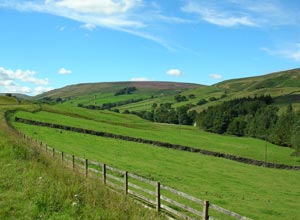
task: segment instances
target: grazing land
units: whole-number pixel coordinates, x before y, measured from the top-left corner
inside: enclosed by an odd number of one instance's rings
[[[4,116],[5,111],[12,110],[19,108],[31,111],[37,109],[37,106],[31,105],[12,105],[13,100],[4,98],[0,107],[0,184],[0,219],[6,220],[15,219],[98,219],[164,219],[164,217],[137,205],[129,199],[110,191],[98,182],[83,177],[77,174],[72,173],[69,169],[62,168],[59,164],[53,163],[49,158],[35,150],[22,141],[19,137],[12,129],[8,127],[5,121]]]
[[[64,114],[60,114],[44,111],[35,113],[23,112],[17,112],[15,116],[23,118],[35,120],[43,122],[54,123],[69,126],[78,127],[91,130],[107,132],[117,134],[133,137],[165,142],[175,144],[179,144],[212,151],[226,153],[258,160],[265,160],[265,155],[266,145],[267,143],[267,161],[277,163],[292,165],[300,165],[300,161],[290,155],[294,151],[290,148],[281,147],[253,138],[238,138],[234,136],[227,136],[214,134],[202,131],[197,128],[191,126],[173,125],[154,123],[141,119],[136,116],[119,114],[107,111],[96,111],[77,108],[72,108],[72,112],[68,112],[68,108],[57,108],[57,111],[64,110]],[[55,112],[56,109],[48,106],[46,109],[51,110]],[[72,117],[72,115],[76,114],[80,117]]]
[[[298,203],[295,203],[300,195],[300,187],[296,186],[300,172],[262,168],[226,160],[192,153],[154,147],[150,145],[87,135],[55,129],[40,127],[18,123],[12,123],[16,128],[38,140],[44,142],[57,149],[68,153],[106,163],[124,170],[141,175],[190,194],[241,214],[254,219],[299,219]],[[16,115],[28,118],[33,118],[39,121],[52,122],[102,131],[103,130],[125,135],[175,142],[195,144],[202,147],[202,143],[207,143],[207,149],[214,142],[215,146],[214,150],[226,151],[226,146],[233,148],[232,153],[239,155],[243,148],[261,146],[263,153],[265,144],[263,141],[246,138],[237,138],[206,133],[192,127],[150,123],[134,116],[118,114],[107,111],[97,111],[72,108],[72,113],[65,108],[44,106],[45,109],[64,112],[64,114],[51,113],[44,111],[35,113],[17,112]],[[272,159],[279,163],[288,162],[291,158],[288,150],[286,154],[281,151],[290,149],[270,145],[270,151],[278,155],[285,155]],[[189,141],[194,138],[194,143]],[[178,129],[182,129],[180,135]],[[181,138],[176,138],[179,134]],[[292,164],[298,162],[294,160]]]
[[[12,96],[0,96],[1,129],[0,134],[1,172],[0,199],[0,219],[8,219],[25,217],[37,219],[73,219],[79,216],[88,219],[97,216],[104,219],[159,219],[163,217],[135,206],[125,198],[114,194],[91,180],[83,181],[82,177],[72,174],[66,169],[59,168],[45,156],[32,149],[19,139],[5,121],[4,114],[7,110],[15,110],[8,115],[10,124],[16,129],[33,138],[63,152],[107,164],[145,177],[171,187],[253,219],[263,220],[300,219],[300,211],[299,200],[300,196],[299,171],[273,169],[245,164],[225,159],[195,153],[163,148],[147,144],[95,136],[57,129],[18,123],[13,119],[16,117],[126,136],[181,145],[263,161],[296,166],[300,165],[299,158],[291,156],[293,149],[279,146],[258,139],[209,133],[193,126],[153,123],[131,114],[121,114],[125,111],[153,111],[153,107],[168,103],[175,109],[182,106],[189,106],[188,112],[194,110],[201,112],[209,107],[237,98],[261,95],[271,95],[275,102],[271,104],[280,108],[283,113],[290,103],[295,109],[299,108],[300,98],[299,91],[300,69],[295,69],[256,77],[232,80],[209,86],[163,82],[129,82],[84,84],[74,85],[48,92],[33,98],[34,104],[29,101],[18,100]],[[81,194],[80,207],[73,205],[75,195]],[[113,106],[107,110],[94,110],[104,106]],[[88,105],[95,106],[93,110],[81,107]],[[213,213],[220,219],[228,219],[223,216]],[[15,200],[26,202],[15,203]],[[118,102],[117,106],[111,105]]]

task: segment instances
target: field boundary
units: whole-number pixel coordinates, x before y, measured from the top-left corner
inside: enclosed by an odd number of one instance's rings
[[[92,178],[101,180],[104,185],[106,185],[117,192],[122,193],[126,196],[129,196],[139,203],[150,208],[167,215],[173,219],[183,219],[194,220],[198,219],[207,220],[217,220],[217,218],[209,215],[209,210],[213,210],[238,220],[252,220],[252,219],[210,203],[209,201],[200,199],[157,182],[135,174],[113,167],[109,165],[84,158],[77,157],[73,155],[60,151],[45,144],[29,137],[21,132],[14,129],[20,137],[24,139],[27,144],[48,155],[56,162],[60,161],[62,165],[80,173],[87,178]],[[183,199],[188,201],[188,205],[177,200]],[[193,207],[191,207],[190,203],[193,203]]]
[[[300,170],[300,166],[295,166],[262,161],[243,157],[238,156],[234,155],[217,152],[202,149],[193,147],[174,144],[157,141],[150,140],[115,134],[106,132],[90,130],[76,127],[67,126],[56,124],[26,119],[18,117],[15,117],[15,121],[21,123],[32,125],[64,130],[69,131],[97,136],[105,137],[110,138],[140,143],[147,144],[155,146],[190,152],[203,154],[204,155],[212,156],[226,159],[242,163],[269,168],[281,169],[292,170]]]

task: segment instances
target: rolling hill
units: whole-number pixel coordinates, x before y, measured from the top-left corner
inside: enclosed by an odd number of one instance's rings
[[[274,104],[284,108],[289,102],[296,106],[300,104],[300,69],[293,69],[260,76],[237,79],[227,80],[210,86],[188,83],[162,82],[131,82],[91,83],[72,85],[50,91],[34,97],[35,100],[42,100],[48,98],[54,100],[59,98],[66,100],[66,103],[76,107],[78,104],[87,105],[93,105],[100,106],[106,103],[113,103],[126,102],[118,107],[112,107],[112,109],[135,111],[145,111],[150,110],[153,104],[171,103],[174,108],[186,105],[191,105],[191,109],[200,112],[210,106],[219,104],[223,102],[237,98],[259,95],[263,95],[270,94],[275,100]],[[115,96],[115,92],[128,87],[136,87],[137,90],[130,94]],[[179,94],[186,97],[184,101],[177,102],[174,97]],[[206,100],[206,103],[199,103],[200,100]],[[134,100],[127,103],[128,100]]]
[[[60,124],[64,126],[70,126],[142,139],[152,140],[187,146],[259,160],[290,165],[299,165],[300,160],[291,156],[292,148],[283,148],[265,141],[247,137],[239,137],[209,133],[192,126],[176,125],[150,122],[130,114],[121,114],[110,111],[97,111],[79,107],[78,104],[99,106],[109,102],[114,103],[129,100],[136,101],[112,108],[118,108],[122,111],[129,110],[148,110],[155,103],[159,104],[169,102],[175,108],[185,105],[194,104],[193,108],[199,111],[211,105],[217,105],[225,101],[240,97],[269,94],[275,97],[275,105],[284,107],[289,103],[299,103],[299,87],[297,83],[299,79],[300,70],[296,69],[255,77],[225,81],[211,86],[163,82],[128,82],[85,84],[74,85],[55,90],[35,97],[36,100],[50,99],[53,105],[46,104],[25,106],[22,102],[18,105],[13,104],[14,99],[3,98],[2,116],[7,109],[18,110],[9,117],[11,125],[16,129],[36,140],[44,143],[61,151],[100,162],[104,162],[110,165],[151,179],[192,195],[254,219],[299,219],[299,205],[297,201],[299,194],[299,172],[294,170],[280,170],[254,166],[220,158],[167,148],[159,148],[146,143],[125,141],[120,139],[93,136],[85,133],[80,133],[49,127],[42,127],[16,122],[15,116],[36,121]],[[119,91],[129,87],[136,87],[136,90],[120,95],[115,95]],[[178,102],[174,97],[179,95],[187,98]],[[20,141],[17,137],[15,143],[10,144],[18,146]],[[200,99],[205,99],[206,103],[200,104]],[[4,207],[10,207],[9,203],[4,203]],[[41,186],[40,191],[48,187]],[[22,105],[25,110],[31,111],[21,111]],[[51,183],[56,181],[51,177]],[[39,199],[38,191],[35,196]],[[52,210],[49,215],[55,214]],[[36,175],[34,180],[40,176]],[[217,215],[221,219],[225,219]]]
[[[58,97],[65,98],[78,96],[82,96],[90,94],[99,93],[113,93],[120,89],[127,87],[135,87],[139,90],[146,91],[160,92],[164,91],[173,90],[182,91],[186,89],[196,88],[201,85],[188,83],[164,82],[158,82],[152,81],[150,82],[146,81],[144,82],[115,82],[93,83],[89,83],[73,85],[68,86],[50,91],[37,96],[36,95],[36,99],[41,99],[45,97],[57,98]]]

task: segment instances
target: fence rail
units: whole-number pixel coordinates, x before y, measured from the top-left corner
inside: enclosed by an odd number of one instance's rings
[[[94,161],[82,158],[60,151],[41,142],[36,141],[22,133],[18,132],[21,137],[28,143],[39,147],[40,150],[43,151],[56,160],[61,160],[62,164],[71,168],[74,170],[76,169],[83,173],[87,177],[99,178],[105,184],[120,192],[124,191],[124,193],[143,203],[148,206],[175,218],[192,220],[195,219],[209,220],[216,219],[212,216],[209,216],[209,210],[212,209],[227,216],[240,220],[252,220],[249,218],[245,217],[216,205],[192,196],[154,181],[132,173],[127,172],[111,166]],[[193,203],[198,209],[190,206],[192,205],[183,204],[182,199],[189,201],[188,204]]]

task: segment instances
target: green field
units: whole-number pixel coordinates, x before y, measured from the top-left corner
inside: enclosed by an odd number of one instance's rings
[[[277,170],[253,166],[218,158],[174,150],[155,147],[149,145],[93,136],[17,123],[13,123],[16,128],[38,140],[62,151],[102,162],[161,182],[167,185],[195,196],[254,219],[300,219],[299,205],[300,189],[299,183],[300,173],[296,171]],[[264,152],[265,143],[259,140],[216,135],[203,132],[195,128],[186,126],[178,126],[150,123],[134,116],[118,114],[106,111],[94,111],[73,108],[70,110],[61,106],[45,107],[45,109],[73,115],[73,117],[46,112],[30,113],[18,111],[17,116],[42,121],[56,123],[121,134],[195,146],[231,153],[238,155],[242,154],[263,159],[263,154],[259,156],[258,151]],[[280,162],[290,164],[297,163],[289,157],[290,149],[269,145],[270,157],[274,162]],[[249,150],[255,148],[253,151]]]
[[[54,113],[43,111],[32,114],[28,112],[18,112],[16,116],[28,119],[59,124],[68,126],[79,127],[92,130],[101,131],[134,137],[165,142],[187,146],[236,155],[259,160],[264,160],[266,143],[260,140],[252,138],[238,138],[234,136],[230,136],[218,135],[202,131],[197,128],[190,126],[175,125],[152,123],[135,116],[115,113],[108,111],[96,111],[79,108],[62,108],[62,106],[54,107],[49,106],[44,108],[49,111],[60,112],[64,114]],[[267,144],[267,161],[277,163],[281,163],[291,165],[300,165],[300,161],[290,155],[293,151],[293,149],[281,147],[268,143]]]
[[[23,219],[43,219],[52,220],[63,219],[67,220],[78,219],[112,219],[116,220],[123,219],[164,219],[164,217],[137,205],[131,200],[110,191],[97,181],[86,179],[79,175],[73,173],[68,169],[62,168],[56,160],[54,162],[44,155],[39,153],[21,140],[12,129],[8,127],[4,119],[4,112],[10,110],[20,109],[32,111],[37,109],[39,106],[29,105],[13,105],[8,99],[0,108],[0,220]]]
[[[191,108],[201,112],[208,107],[236,98],[270,94],[276,101],[272,104],[280,107],[282,113],[289,103],[298,108],[300,104],[300,69],[295,69],[262,76],[229,80],[211,86],[166,82],[126,82],[82,84],[69,86],[42,94],[34,98],[37,103],[49,100],[56,105],[21,105],[29,101],[18,102],[14,97],[0,96],[0,157],[0,219],[72,219],[76,218],[93,219],[98,215],[102,219],[158,219],[162,217],[135,207],[123,197],[115,197],[101,186],[98,194],[99,185],[84,180],[79,176],[73,178],[67,169],[61,170],[41,154],[34,153],[6,126],[3,115],[6,110],[19,110],[9,116],[11,123],[15,128],[37,140],[66,153],[89,159],[140,175],[212,203],[256,220],[300,220],[300,171],[272,169],[245,164],[211,156],[158,147],[152,145],[94,136],[61,130],[18,123],[14,121],[14,116],[28,119],[139,138],[182,145],[264,161],[290,165],[300,165],[300,160],[291,156],[292,149],[274,145],[258,139],[216,134],[205,132],[195,127],[189,126],[155,123],[144,120],[134,115],[116,113],[109,111],[90,110],[77,107],[78,104],[99,106],[105,103],[113,103],[141,98],[145,99],[139,102],[115,107],[121,111],[128,110],[133,111],[150,110],[153,103],[159,104],[169,102],[174,108],[189,104],[195,105],[201,99],[208,100],[206,104],[195,106]],[[77,213],[71,205],[74,192],[81,191],[84,203]],[[115,92],[129,86],[136,86],[137,90],[130,94],[115,96]],[[188,97],[195,97],[182,102],[176,102],[174,98],[177,94]],[[48,181],[35,187],[40,176]],[[213,215],[219,219],[230,219],[216,213],[212,211]],[[88,186],[88,190],[84,191],[82,186]],[[77,184],[70,185],[70,179]]]

